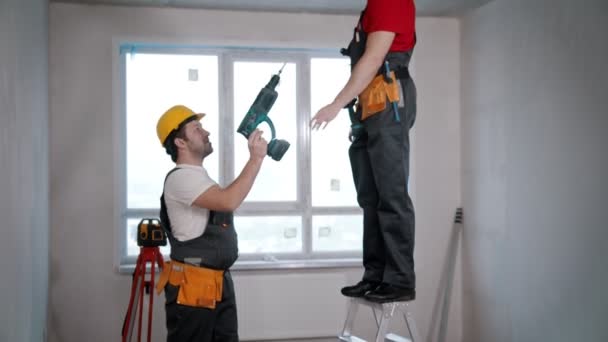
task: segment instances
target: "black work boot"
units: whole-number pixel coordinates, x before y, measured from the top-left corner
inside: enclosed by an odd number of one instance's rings
[[[374,282],[363,280],[356,284],[357,285],[342,287],[341,292],[344,296],[353,297],[363,297],[367,292],[375,289],[381,282]]]
[[[374,302],[378,303],[382,303],[400,301],[410,301],[415,299],[416,294],[415,289],[398,287],[387,283],[382,283],[372,291],[366,293],[364,297],[368,300]]]

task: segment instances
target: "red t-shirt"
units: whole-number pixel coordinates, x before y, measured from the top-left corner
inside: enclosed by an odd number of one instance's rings
[[[397,33],[389,50],[390,51],[407,51],[414,47],[416,42],[415,33],[415,7],[414,0],[367,0],[367,6],[362,21],[363,30],[367,33],[378,31],[387,31]]]

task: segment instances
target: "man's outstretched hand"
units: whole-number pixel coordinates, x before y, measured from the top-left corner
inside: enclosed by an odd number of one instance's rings
[[[318,111],[315,116],[311,119],[310,123],[312,130],[318,130],[319,128],[324,129],[330,121],[334,119],[342,108],[338,106],[333,103],[325,106]]]

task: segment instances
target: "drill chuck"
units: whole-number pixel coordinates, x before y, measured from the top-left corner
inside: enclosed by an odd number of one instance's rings
[[[268,83],[265,87],[266,88],[272,90],[274,90],[278,84],[280,80],[280,76],[278,74],[274,74],[276,75],[273,75]]]

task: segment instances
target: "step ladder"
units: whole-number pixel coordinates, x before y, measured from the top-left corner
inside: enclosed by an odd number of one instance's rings
[[[362,298],[349,298],[348,311],[343,331],[339,337],[340,341],[355,342],[365,342],[365,340],[351,334],[354,322],[360,305],[366,306],[371,308],[377,325],[378,330],[376,336],[375,342],[393,341],[394,342],[423,342],[420,338],[413,318],[409,309],[407,301],[395,302],[390,302],[381,304],[368,301]],[[392,333],[387,333],[391,319],[400,313],[402,314],[410,338],[403,337]]]

